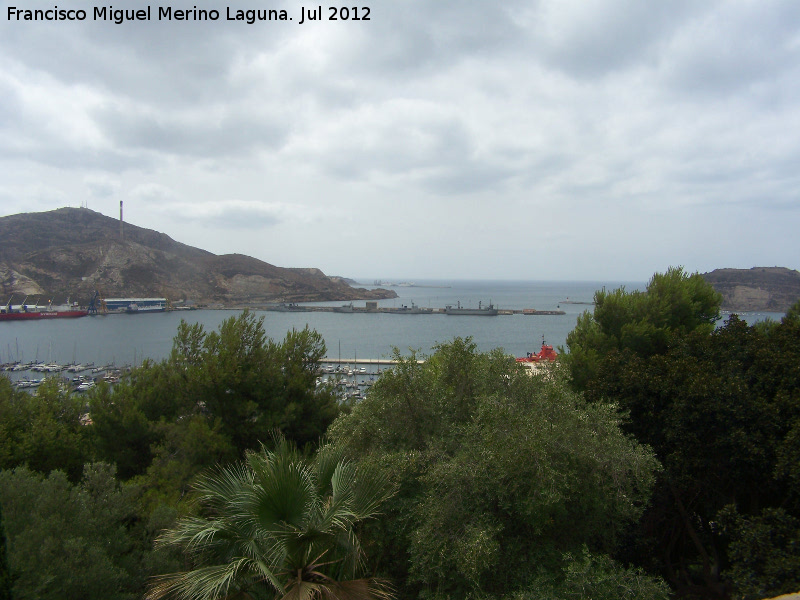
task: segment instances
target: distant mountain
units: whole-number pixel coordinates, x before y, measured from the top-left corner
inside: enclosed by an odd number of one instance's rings
[[[755,267],[750,269],[718,269],[702,275],[723,297],[722,309],[730,311],[756,311],[785,312],[800,299],[800,272],[781,267]]]
[[[392,290],[354,288],[313,268],[281,268],[248,256],[236,254],[217,255],[175,241],[165,234],[126,223],[121,238],[119,221],[85,208],[63,208],[48,212],[19,214],[0,218],[0,301],[5,303],[13,293],[19,303],[24,295],[62,302],[68,298],[85,303],[96,289],[105,297],[165,297],[173,301],[186,300],[197,304],[256,305],[260,303],[372,299],[397,297]]]

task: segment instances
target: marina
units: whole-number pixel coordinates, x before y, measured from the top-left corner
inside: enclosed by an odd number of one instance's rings
[[[119,383],[132,369],[131,365],[117,366],[113,364],[97,366],[93,364],[26,363],[15,362],[0,364],[0,370],[11,382],[16,389],[33,392],[49,381],[53,381],[63,389],[78,393],[89,391],[102,382],[111,385]],[[318,387],[329,386],[343,398],[362,398],[379,376],[397,362],[390,359],[347,359],[325,358],[321,361],[316,382]]]

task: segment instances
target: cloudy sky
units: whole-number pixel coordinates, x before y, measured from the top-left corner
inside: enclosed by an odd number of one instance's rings
[[[85,21],[28,22],[9,13],[10,6],[52,9],[57,3],[4,0],[0,31],[0,215],[84,205],[115,218],[122,199],[126,221],[161,231],[177,240],[218,253],[244,253],[283,267],[316,266],[329,274],[386,279],[461,278],[595,280],[644,280],[673,264],[702,272],[720,267],[800,266],[800,2],[788,1],[640,0],[365,0],[370,20],[330,21],[328,5],[285,2],[202,0],[187,4],[150,3],[152,20],[121,23],[93,19],[94,7],[147,8],[147,0],[107,3],[61,0],[58,9],[86,9]],[[228,22],[227,9],[283,8],[292,21]],[[158,8],[219,10],[218,21],[157,21]],[[301,10],[321,7],[324,20],[300,24]]]

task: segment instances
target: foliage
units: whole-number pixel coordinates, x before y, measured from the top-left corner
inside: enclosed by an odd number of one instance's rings
[[[289,442],[280,439],[274,451],[249,452],[244,462],[203,475],[196,485],[197,498],[205,510],[202,516],[185,518],[160,538],[160,544],[183,548],[193,569],[159,577],[152,586],[148,598],[161,598],[170,595],[187,599],[212,599],[238,595],[251,598],[273,598],[276,592],[279,597],[296,600],[319,598],[353,600],[391,597],[388,588],[379,580],[358,578],[363,569],[363,552],[356,528],[376,515],[379,507],[394,491],[386,478],[355,465],[331,447],[323,447],[312,461],[303,458]]]
[[[15,599],[38,598],[44,599],[83,598],[124,599],[135,597],[142,585],[141,554],[128,530],[134,507],[133,491],[119,486],[109,465],[88,465],[80,484],[71,484],[62,471],[53,471],[47,476],[33,472],[25,467],[0,472],[0,502],[3,506],[8,544],[8,561],[15,579],[12,592]]]
[[[647,575],[641,568],[625,568],[605,555],[592,555],[585,546],[579,557],[567,552],[563,557],[563,565],[561,574],[540,576],[527,591],[513,595],[513,600],[668,600],[670,596],[669,588],[661,579]]]
[[[236,454],[230,442],[220,431],[221,427],[218,421],[212,423],[206,418],[200,415],[192,415],[172,424],[161,422],[154,426],[154,431],[158,433],[160,438],[153,446],[153,458],[145,473],[132,480],[142,487],[141,511],[148,515],[160,505],[176,507],[190,491],[192,481],[200,470],[219,464],[231,463]]]
[[[256,448],[261,440],[268,439],[271,431],[278,429],[290,439],[301,445],[315,443],[338,413],[338,408],[332,395],[315,391],[316,370],[320,359],[326,354],[324,342],[319,334],[308,329],[290,331],[281,345],[266,339],[262,320],[245,311],[237,318],[228,319],[221,324],[218,332],[204,333],[202,326],[182,324],[176,337],[170,362],[182,375],[184,393],[207,413],[220,420],[223,431],[239,451]]]
[[[26,465],[33,470],[44,473],[59,470],[65,471],[73,482],[80,478],[84,463],[89,457],[89,450],[84,429],[79,419],[85,410],[81,400],[60,387],[55,380],[48,380],[32,394],[22,390],[15,390],[7,378],[0,376],[0,469],[8,469]]]
[[[562,358],[569,366],[576,389],[585,389],[586,385],[599,374],[600,361],[611,352],[628,350],[642,357],[663,353],[672,334],[701,330],[710,333],[719,317],[721,295],[697,273],[689,275],[680,268],[671,267],[663,274],[658,273],[653,276],[644,291],[627,292],[623,287],[609,292],[604,289],[595,292],[593,313],[586,312],[578,320],[576,327],[567,337],[569,353]]]
[[[672,332],[665,350],[658,354],[638,354],[629,349],[609,351],[597,374],[586,386],[589,400],[614,399],[631,415],[626,428],[642,442],[652,446],[665,468],[641,526],[638,554],[649,558],[648,566],[660,569],[672,586],[683,593],[704,593],[724,597],[727,593],[726,568],[735,586],[778,592],[782,587],[776,583],[794,578],[789,569],[780,577],[775,570],[792,564],[793,559],[769,561],[773,572],[742,566],[742,549],[757,547],[743,527],[733,527],[723,536],[719,528],[721,511],[728,505],[735,505],[742,523],[779,523],[766,519],[769,509],[781,507],[792,518],[800,517],[800,454],[797,443],[800,438],[800,323],[791,317],[768,327],[750,327],[734,315],[721,327],[713,331]],[[781,548],[776,538],[759,533],[758,546],[765,555],[798,552]],[[774,540],[776,545],[769,553],[765,550]]]
[[[622,434],[617,409],[604,403],[587,404],[566,385],[558,369],[543,377],[531,377],[499,350],[481,355],[470,339],[457,339],[441,346],[421,365],[414,354],[404,358],[395,352],[397,365],[374,385],[368,398],[334,423],[329,434],[335,445],[356,453],[363,462],[381,469],[397,482],[400,491],[387,507],[388,517],[373,538],[382,570],[405,584],[404,595],[441,598],[488,594],[503,595],[528,587],[538,568],[557,570],[563,551],[577,551],[586,543],[594,550],[611,551],[624,528],[639,516],[649,493],[657,463],[650,452]]]
[[[11,600],[12,578],[8,565],[7,552],[7,544],[4,525],[2,507],[2,503],[0,503],[0,600]]]
[[[783,508],[766,508],[758,516],[748,517],[740,515],[732,505],[720,512],[719,517],[725,532],[732,540],[728,551],[731,565],[727,572],[736,592],[735,597],[742,600],[756,600],[775,595],[800,591],[800,519],[789,515]]]
[[[247,449],[258,449],[262,441],[268,441],[276,430],[300,445],[315,445],[340,411],[336,398],[329,389],[316,389],[316,371],[326,349],[320,335],[308,329],[290,331],[281,343],[267,339],[263,326],[263,319],[246,311],[223,321],[218,331],[206,332],[202,325],[180,322],[170,358],[159,363],[146,363],[113,389],[102,387],[91,395],[92,439],[97,458],[115,463],[123,480],[135,480],[143,489],[141,509],[145,515],[160,505],[176,506],[187,494],[193,477],[203,470],[218,464],[228,464],[242,457]]]
[[[149,394],[141,390],[142,372],[149,368],[145,366],[132,374],[133,380],[124,380],[115,386],[113,390],[107,386],[102,386],[90,395],[90,410],[92,425],[89,430],[96,458],[115,464],[120,478],[126,480],[137,474],[144,472],[153,459],[151,447],[158,441],[159,437],[146,413]]]

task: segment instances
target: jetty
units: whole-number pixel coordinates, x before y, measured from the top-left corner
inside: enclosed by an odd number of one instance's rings
[[[407,306],[393,307],[379,307],[376,302],[367,302],[365,306],[356,306],[351,303],[343,306],[328,306],[289,304],[254,306],[248,308],[256,310],[283,312],[327,312],[345,314],[383,314],[406,315],[447,315],[447,308],[430,308],[420,309],[416,306],[411,309]],[[539,310],[531,308],[524,309],[497,309],[497,315],[516,315],[521,314],[535,316],[554,316],[567,315],[564,310]]]

